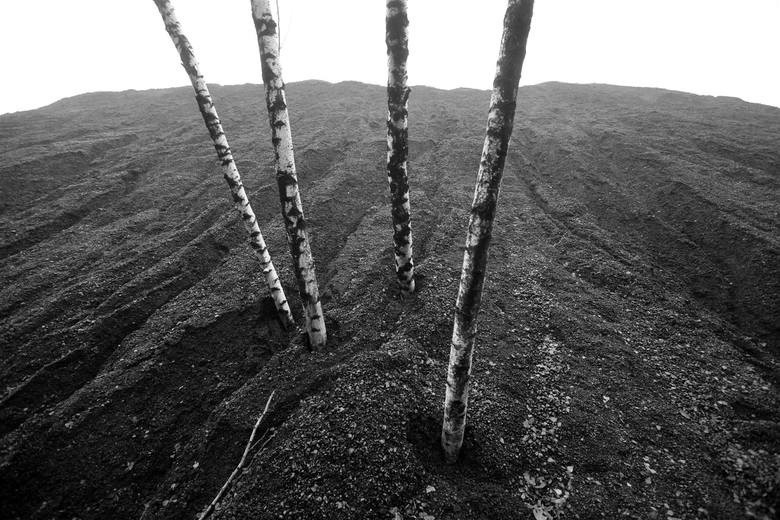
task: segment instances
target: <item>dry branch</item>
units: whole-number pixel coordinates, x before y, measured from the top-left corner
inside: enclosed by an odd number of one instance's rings
[[[213,500],[200,516],[199,520],[204,520],[214,511],[216,506],[230,487],[233,481],[238,474],[245,466],[247,457],[250,452],[255,446],[254,439],[258,429],[269,408],[272,399],[275,393],[275,390],[270,394],[262,413],[258,418],[254,426],[239,463],[223,485]],[[261,446],[261,451],[273,437],[273,435]]]

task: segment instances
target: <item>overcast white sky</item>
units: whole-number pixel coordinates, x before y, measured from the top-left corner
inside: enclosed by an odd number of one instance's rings
[[[521,85],[552,81],[659,87],[702,94],[734,96],[780,107],[780,0],[537,0]],[[3,76],[0,99],[0,113],[40,107],[67,96],[95,91],[157,88],[189,84],[152,0],[3,0],[0,21],[0,65]],[[281,0],[282,64],[286,82],[315,78],[334,82],[346,79],[385,84],[384,0]],[[410,84],[443,87],[491,88],[506,0],[410,0]],[[221,84],[260,83],[259,57],[248,0],[173,0],[185,32],[189,36],[208,82]]]

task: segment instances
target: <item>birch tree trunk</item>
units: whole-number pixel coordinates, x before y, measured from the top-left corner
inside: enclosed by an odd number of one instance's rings
[[[316,349],[324,347],[326,343],[326,329],[320,301],[314,263],[310,247],[304,214],[299,192],[289,118],[279,56],[279,43],[276,23],[272,17],[269,0],[251,0],[252,12],[261,56],[262,76],[266,91],[266,102],[274,147],[276,175],[284,221],[300,295],[303,303],[306,320],[306,328],[311,346]]]
[[[240,214],[245,227],[250,237],[250,244],[259,260],[279,317],[286,328],[294,327],[294,321],[285,295],[255,216],[243,186],[242,181],[209,91],[189,41],[183,33],[172,6],[168,0],[154,0],[163,19],[166,28],[181,58],[181,62],[189,77],[196,94],[196,100],[205,123],[214,144],[223,172],[223,176],[230,189],[235,207]]]
[[[462,271],[456,305],[447,380],[441,441],[447,463],[455,463],[462,445],[467,411],[471,365],[476,333],[476,323],[481,301],[489,247],[499,191],[515,114],[517,92],[533,10],[533,0],[509,0],[504,20],[504,27],[488,117],[486,133],[468,227]]]
[[[386,0],[386,41],[388,61],[388,81],[387,85],[388,107],[387,130],[387,170],[391,196],[391,209],[396,273],[402,294],[410,294],[415,290],[412,235],[410,216],[410,201],[407,166],[408,154],[408,116],[407,103],[411,91],[407,84],[408,30],[407,0]]]

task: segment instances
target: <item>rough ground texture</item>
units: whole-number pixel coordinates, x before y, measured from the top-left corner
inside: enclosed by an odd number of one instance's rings
[[[779,235],[780,109],[723,98],[708,98],[660,90],[554,84],[523,88],[501,195],[480,324],[465,450],[458,466],[444,466],[437,447],[450,331],[465,228],[484,131],[489,95],[486,91],[415,88],[410,101],[410,179],[414,199],[418,293],[402,301],[397,295],[385,179],[385,88],[354,83],[303,82],[289,86],[293,134],[328,328],[330,346],[322,353],[308,353],[301,335],[280,330],[261,275],[230,202],[189,88],[78,96],[39,110],[0,116],[0,504],[3,518],[192,519],[210,501],[237,463],[252,427],[273,388],[278,393],[258,434],[270,440],[252,459],[216,512],[215,518],[449,519],[652,518],[773,518],[778,508],[780,457]],[[296,295],[276,193],[261,86],[249,85],[212,89],[254,208],[289,295]]]

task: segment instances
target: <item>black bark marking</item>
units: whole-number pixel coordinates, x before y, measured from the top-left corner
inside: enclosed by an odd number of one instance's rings
[[[271,118],[272,128],[274,120],[278,117],[280,113],[288,108],[286,102],[282,93],[283,85],[282,89],[278,89],[277,93],[274,95],[273,100],[267,103],[269,110],[269,115]],[[268,78],[263,77],[264,83],[269,83],[278,79],[278,76],[272,73],[271,69],[269,67],[268,74]]]
[[[457,417],[461,417],[465,416],[466,408],[466,404],[462,401],[454,401],[450,407],[450,414]]]
[[[240,189],[242,188],[242,184],[240,180],[236,180],[228,174],[226,173],[222,176],[226,181],[232,191],[237,194]]]
[[[413,270],[414,264],[410,260],[410,262],[405,264],[398,267],[399,272],[407,273]]]
[[[257,19],[255,24],[258,36],[267,37],[276,35],[277,29],[277,23],[270,17],[263,17],[259,26],[258,27]]]

